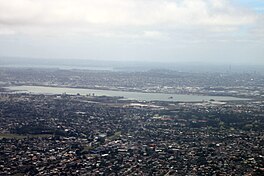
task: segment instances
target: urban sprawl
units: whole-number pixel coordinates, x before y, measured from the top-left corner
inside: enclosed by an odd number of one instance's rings
[[[90,175],[114,176],[119,175],[151,176],[172,175],[210,175],[215,176],[238,175],[259,176],[264,175],[264,75],[253,73],[183,73],[163,70],[155,70],[144,72],[124,72],[72,70],[11,68],[0,68],[0,175]],[[236,101],[218,101],[214,100],[197,102],[157,101],[148,101],[126,100],[116,97],[90,95],[48,94],[41,94],[23,93],[9,90],[8,86],[20,86],[18,85],[68,87],[149,92],[228,96],[233,96],[248,99]]]

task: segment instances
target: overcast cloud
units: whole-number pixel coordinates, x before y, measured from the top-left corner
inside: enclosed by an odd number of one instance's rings
[[[191,61],[202,62],[225,62],[264,63],[264,25],[263,10],[264,4],[257,0],[248,1],[243,0],[131,0],[0,0],[0,55],[7,56],[62,58],[100,59],[129,60],[139,60],[144,59],[152,61],[186,62]]]

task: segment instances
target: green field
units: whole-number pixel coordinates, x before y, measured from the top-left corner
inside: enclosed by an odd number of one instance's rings
[[[15,139],[21,139],[29,137],[30,138],[37,138],[41,137],[39,138],[44,137],[42,138],[46,137],[49,137],[53,135],[42,134],[34,135],[25,135],[11,134],[0,134],[0,139],[5,138],[10,139],[14,138]]]
[[[121,131],[117,131],[119,132],[115,132],[115,134],[109,137],[107,138],[112,141],[113,140],[115,140],[119,138],[121,134]]]

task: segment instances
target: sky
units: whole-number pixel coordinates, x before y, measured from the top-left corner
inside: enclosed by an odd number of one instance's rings
[[[49,58],[84,59],[101,61],[106,60],[162,62],[189,62],[247,64],[264,65],[264,0],[0,0],[0,57],[17,57],[42,59]]]

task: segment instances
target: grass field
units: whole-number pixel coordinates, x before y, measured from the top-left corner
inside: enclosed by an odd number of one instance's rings
[[[26,137],[32,138],[45,137],[49,137],[53,135],[42,134],[34,135],[25,135],[11,134],[0,134],[0,139],[4,138],[13,139],[11,138],[19,139],[28,138]]]
[[[115,134],[107,138],[110,140],[115,140],[119,138],[121,134],[121,131],[117,131],[119,132],[115,132]]]

